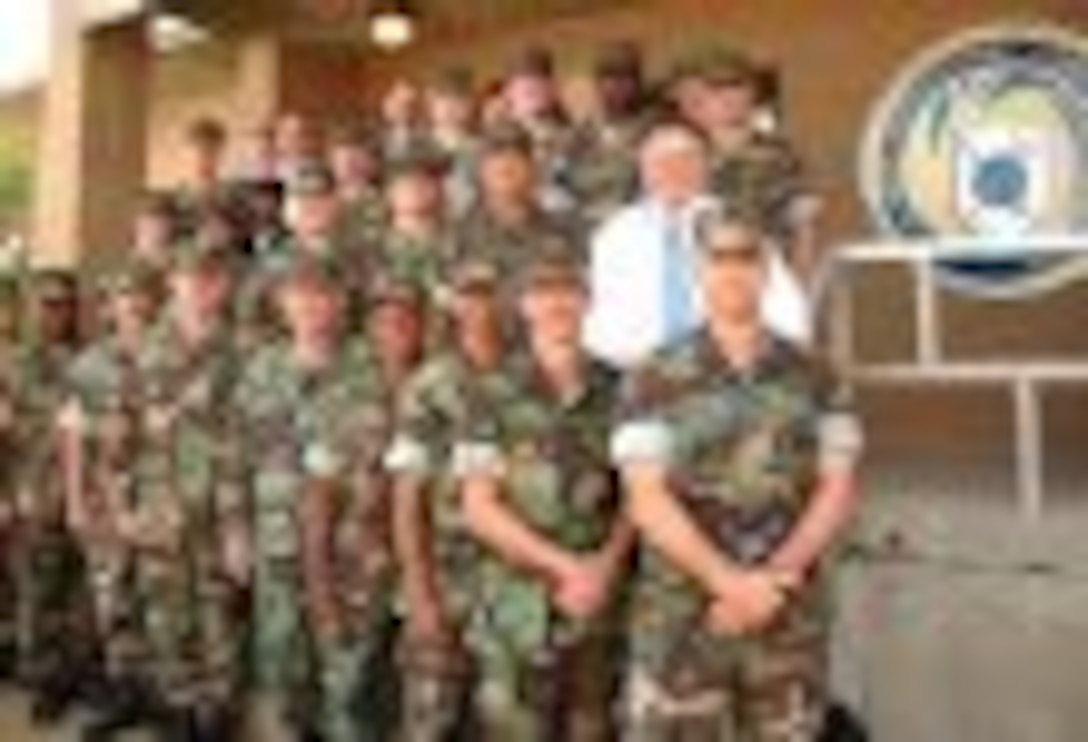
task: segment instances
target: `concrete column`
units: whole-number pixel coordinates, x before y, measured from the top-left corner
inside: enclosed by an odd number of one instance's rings
[[[236,108],[246,124],[254,124],[270,119],[283,107],[284,41],[272,30],[263,30],[243,37],[238,42],[238,54]]]
[[[137,13],[109,25],[85,27],[84,4],[63,0],[52,0],[53,17],[51,65],[45,90],[32,261],[40,265],[73,266],[90,254],[121,250],[126,246],[131,213],[144,182],[147,151],[147,104],[152,55],[144,14]]]

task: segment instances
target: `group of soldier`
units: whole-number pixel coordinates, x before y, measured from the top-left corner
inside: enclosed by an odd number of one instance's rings
[[[249,133],[239,173],[225,176],[223,128],[205,119],[188,131],[189,180],[174,193],[148,193],[134,219],[132,247],[75,273],[43,270],[15,282],[24,315],[3,369],[0,642],[4,671],[36,694],[35,712],[44,722],[85,701],[97,712],[84,737],[99,740],[142,726],[168,740],[579,740],[796,742],[819,739],[826,710],[826,563],[848,512],[861,435],[848,398],[824,363],[765,331],[758,310],[768,252],[794,236],[801,173],[788,145],[765,130],[773,105],[766,71],[733,51],[699,54],[656,89],[647,83],[637,49],[617,43],[597,60],[597,115],[575,122],[562,109],[549,53],[534,48],[515,60],[501,94],[482,105],[463,73],[451,73],[424,89],[398,82],[382,106],[381,122],[337,129],[326,143],[313,119],[291,114]],[[582,323],[591,299],[585,272],[587,234],[611,212],[637,196],[641,138],[661,126],[685,126],[705,143],[722,203],[699,216],[697,282],[707,307],[707,325],[625,374],[594,358],[582,346]]]

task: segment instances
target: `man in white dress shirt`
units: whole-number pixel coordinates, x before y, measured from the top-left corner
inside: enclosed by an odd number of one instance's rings
[[[693,331],[704,322],[705,308],[694,283],[695,255],[694,223],[696,215],[715,201],[707,194],[709,183],[709,155],[707,141],[697,130],[680,120],[665,120],[654,125],[641,141],[639,160],[642,198],[613,215],[593,235],[590,248],[590,274],[592,302],[585,329],[585,345],[592,354],[620,368],[636,367],[657,351]],[[763,302],[764,319],[773,331],[795,342],[808,343],[811,333],[807,304],[781,257],[771,263],[768,289]]]

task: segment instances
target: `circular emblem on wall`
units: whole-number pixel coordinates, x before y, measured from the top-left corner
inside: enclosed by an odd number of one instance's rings
[[[1084,267],[1079,256],[1032,255],[1030,246],[1044,236],[1082,234],[1088,227],[1088,38],[1050,27],[1001,26],[972,30],[927,50],[895,81],[872,115],[863,145],[862,181],[865,198],[877,226],[885,236],[916,239],[959,237],[978,237],[986,247],[985,257],[942,265],[942,277],[953,287],[986,297],[1015,298],[1053,288]]]

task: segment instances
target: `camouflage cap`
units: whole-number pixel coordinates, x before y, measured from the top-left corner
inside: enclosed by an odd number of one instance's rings
[[[171,269],[178,272],[195,272],[228,268],[233,258],[231,248],[223,243],[197,237],[191,237],[176,243],[173,250]]]
[[[501,281],[498,268],[493,262],[477,259],[463,259],[453,267],[450,273],[450,281],[452,289],[456,292],[494,292],[498,287]]]
[[[159,290],[160,273],[144,261],[134,260],[127,260],[118,264],[100,267],[97,272],[95,284],[98,290],[105,295],[141,294],[153,294]]]
[[[474,76],[472,70],[463,66],[454,66],[444,70],[439,74],[431,85],[431,90],[438,94],[460,97],[471,97],[474,92]]]
[[[326,258],[308,254],[296,253],[276,272],[274,282],[275,288],[280,289],[289,287],[311,289],[322,291],[337,292],[343,290],[344,286],[341,274],[334,262]]]
[[[286,191],[288,196],[303,196],[326,195],[334,193],[336,188],[335,178],[330,168],[322,161],[313,160],[302,164],[286,183]]]
[[[518,284],[519,291],[524,292],[543,289],[562,288],[585,288],[587,280],[583,263],[578,257],[573,245],[567,239],[553,238],[539,246],[536,252],[520,272]]]
[[[643,69],[642,53],[638,45],[630,41],[617,41],[606,45],[600,49],[595,61],[594,68],[595,74],[599,77],[637,77],[641,76]]]
[[[390,304],[400,305],[418,311],[422,309],[425,303],[423,292],[417,284],[387,273],[375,275],[368,285],[368,307],[372,311]]]
[[[79,281],[74,272],[61,268],[48,267],[35,269],[31,274],[29,287],[32,295],[42,302],[51,303],[58,303],[72,301],[78,298],[79,290]]]
[[[402,177],[421,176],[439,178],[444,175],[449,165],[448,159],[435,147],[421,143],[416,143],[403,153],[387,162],[384,171],[387,182]]]
[[[552,53],[548,48],[541,46],[530,46],[511,58],[508,68],[508,77],[523,76],[542,77],[549,78],[554,75],[554,58]]]
[[[721,203],[700,210],[695,219],[695,236],[700,253],[707,257],[729,255],[743,256],[747,255],[760,256],[768,249],[768,244],[761,220],[749,208],[735,207],[727,207]],[[722,238],[722,232],[732,232],[733,236],[726,239]]]
[[[366,118],[359,118],[351,121],[343,122],[330,130],[330,144],[335,147],[354,147],[374,152],[376,155],[379,150],[381,134],[379,125]]]
[[[532,138],[525,128],[514,122],[504,121],[488,128],[483,134],[480,144],[480,154],[485,157],[497,154],[515,153],[532,158],[534,151],[534,146]]]
[[[717,87],[746,86],[758,86],[762,75],[762,69],[752,58],[737,50],[717,47],[706,51],[698,61],[694,73],[708,84]]]

